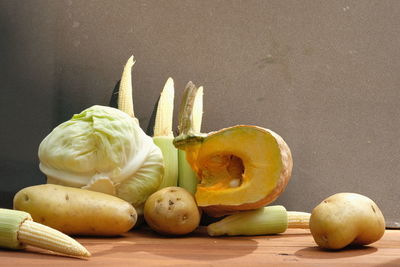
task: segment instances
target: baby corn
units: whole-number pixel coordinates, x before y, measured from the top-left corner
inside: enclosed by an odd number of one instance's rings
[[[166,83],[160,96],[158,103],[153,136],[153,140],[156,145],[161,149],[163,155],[164,165],[164,175],[163,180],[160,186],[160,189],[166,187],[173,186],[177,186],[178,182],[178,154],[177,150],[173,144],[173,140],[174,138],[172,128],[173,120],[174,98],[174,82],[172,78],[169,78]]]
[[[21,211],[6,209],[0,209],[0,246],[13,249],[21,249],[28,245],[37,247],[65,254],[70,256],[85,257],[89,257],[91,254],[79,243],[75,240],[59,231],[44,225],[34,222],[33,221],[29,213]]]
[[[274,206],[270,206],[251,211],[240,212],[226,217],[218,222],[208,225],[207,231],[210,236],[217,236],[226,235],[230,236],[241,235],[265,235],[276,234],[285,232],[289,228],[302,228],[307,229],[309,224],[310,213],[302,212],[288,212],[283,206],[278,205]]]
[[[124,68],[120,84],[118,96],[118,109],[126,113],[135,119],[134,110],[132,96],[132,84],[131,80],[132,80],[131,76],[132,68],[135,63],[135,60],[133,54],[128,60]]]

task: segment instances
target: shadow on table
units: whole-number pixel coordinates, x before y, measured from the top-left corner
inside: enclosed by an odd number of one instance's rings
[[[336,251],[332,251],[319,248],[320,247],[314,246],[316,247],[310,247],[298,250],[295,254],[298,257],[304,258],[321,259],[336,259],[340,258],[353,257],[365,255],[373,253],[377,251],[377,248],[368,246],[359,246],[349,247],[345,249]]]
[[[258,242],[249,238],[243,237],[233,237],[215,238],[209,237],[205,238],[206,234],[203,229],[198,230],[191,234],[180,237],[175,237],[161,236],[148,229],[142,228],[139,235],[134,240],[130,239],[131,242],[121,242],[115,243],[111,246],[101,251],[94,252],[93,257],[118,253],[127,253],[144,252],[155,255],[171,258],[187,260],[206,261],[241,257],[251,253],[257,249]],[[96,245],[106,246],[109,244],[96,242]]]

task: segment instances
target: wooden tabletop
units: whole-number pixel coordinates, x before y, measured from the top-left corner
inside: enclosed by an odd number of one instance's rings
[[[207,237],[204,227],[200,227],[197,231],[186,237],[162,237],[145,228],[130,232],[120,237],[107,238],[87,237],[81,237],[75,238],[80,242],[92,253],[92,257],[86,260],[61,256],[39,249],[29,247],[22,251],[0,250],[0,266],[122,266],[253,266],[374,266],[400,266],[400,230],[387,230],[383,238],[377,242],[365,247],[348,249],[336,252],[325,251],[318,248],[308,230],[289,229],[284,234],[269,236],[233,237]]]

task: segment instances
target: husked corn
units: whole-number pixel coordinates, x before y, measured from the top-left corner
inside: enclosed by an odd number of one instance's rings
[[[119,91],[118,96],[118,109],[119,109],[134,118],[135,117],[134,112],[133,102],[132,95],[132,78],[131,74],[132,68],[135,63],[135,60],[133,54],[128,60],[124,68],[120,83]]]
[[[33,221],[29,213],[21,211],[6,209],[0,209],[0,246],[15,249],[19,249],[23,248],[27,245],[29,245],[57,252],[72,256],[83,257],[89,257],[91,254],[78,242],[67,235],[64,234],[57,230]]]

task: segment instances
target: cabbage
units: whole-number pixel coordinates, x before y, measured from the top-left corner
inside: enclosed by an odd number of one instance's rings
[[[47,182],[62,185],[83,188],[115,195],[129,202],[140,211],[148,196],[157,190],[162,180],[164,168],[162,154],[151,138],[140,128],[138,120],[117,109],[105,106],[95,105],[75,115],[69,120],[56,127],[41,143],[39,147],[40,170],[47,176]]]

